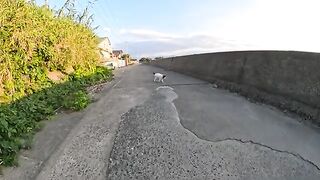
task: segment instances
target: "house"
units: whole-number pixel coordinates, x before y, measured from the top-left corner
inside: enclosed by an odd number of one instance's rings
[[[112,57],[112,52],[113,52],[111,47],[111,43],[108,37],[103,37],[98,39],[101,41],[99,42],[98,46],[102,61],[105,62],[111,59]]]
[[[113,58],[113,51],[111,45],[111,43],[108,37],[101,37],[103,38],[99,38],[100,42],[98,45],[100,56],[101,54],[101,64],[105,66],[109,67],[113,69],[118,68],[120,63],[119,64],[119,59],[115,58]]]
[[[123,55],[123,51],[121,50],[113,50],[112,53],[113,54],[113,58],[120,59],[121,59],[122,55]]]

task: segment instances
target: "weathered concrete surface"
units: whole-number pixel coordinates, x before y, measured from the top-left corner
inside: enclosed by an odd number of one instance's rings
[[[268,106],[254,104],[241,97],[223,90],[214,89],[211,85],[203,81],[172,72],[152,67],[142,66],[138,69],[148,68],[152,72],[165,72],[168,76],[163,86],[170,87],[158,89],[154,88],[153,95],[143,104],[132,109],[124,115],[117,136],[110,159],[111,165],[107,173],[109,179],[214,179],[320,179],[320,160],[318,155],[320,151],[320,143],[316,140],[320,138],[319,128],[313,127],[300,122],[293,117],[288,117],[283,113]],[[136,73],[135,80],[138,84],[145,74]]]
[[[235,52],[226,52],[202,54],[184,56],[169,58],[157,61],[152,61],[151,64],[170,70],[185,74],[211,82],[219,82],[223,88],[234,89],[244,95],[253,98],[257,101],[261,101],[278,107],[282,109],[294,112],[320,126],[320,71],[318,70],[320,65],[320,53],[315,53],[288,51],[239,51]],[[232,85],[224,83],[233,83]]]
[[[213,89],[211,85],[206,82],[176,73],[149,66],[140,65],[127,68],[118,73],[113,85],[100,96],[100,100],[88,108],[84,113],[74,117],[69,127],[54,125],[58,129],[51,131],[43,132],[43,140],[30,153],[41,162],[40,166],[36,164],[22,165],[11,173],[8,179],[130,179],[178,179],[319,179],[319,158],[320,146],[316,140],[320,138],[319,129],[300,123],[293,117],[288,117],[284,114],[267,106],[250,103],[243,98],[223,90]],[[169,75],[164,84],[153,82],[152,72],[163,72]],[[48,146],[56,136],[55,131],[65,140],[57,146]],[[49,151],[46,155],[41,154]],[[61,132],[66,128],[65,133]],[[20,171],[16,170],[25,167]]]
[[[130,86],[128,79],[132,78],[135,72],[130,67],[116,71],[116,76],[114,81],[109,84],[102,93],[94,97],[100,99],[88,107],[85,111],[77,113],[59,115],[52,121],[48,121],[42,131],[37,134],[32,149],[22,152],[19,163],[19,167],[7,168],[4,171],[4,176],[0,176],[0,179],[18,180],[49,179],[103,179],[105,176],[105,172],[108,165],[108,159],[113,143],[113,139],[119,123],[121,119],[121,115],[133,107],[141,103],[150,95],[150,90],[143,87]],[[121,88],[123,82],[127,87]]]
[[[158,89],[148,101],[142,105],[134,108],[124,115],[118,133],[110,159],[111,164],[108,171],[108,179],[316,179],[320,177],[320,171],[312,164],[292,154],[275,150],[265,146],[250,142],[246,143],[235,140],[221,140],[217,142],[204,141],[195,136],[190,132],[182,127],[179,121],[179,116],[175,107],[172,101],[179,96],[169,87],[158,88]]]
[[[130,87],[129,85],[124,88],[120,88],[122,81],[127,81],[126,79],[132,77],[134,71],[130,71],[131,67],[125,69],[119,80],[96,104],[96,105],[89,110],[78,125],[73,130],[62,145],[60,147],[51,157],[40,173],[36,178],[40,180],[47,179],[104,179],[109,157],[113,144],[113,140],[121,118],[121,115],[131,108],[144,102],[150,92],[151,91],[143,87]]]
[[[85,112],[77,112],[69,114],[60,114],[55,117],[49,121],[43,122],[45,125],[43,129],[35,135],[33,143],[31,150],[22,150],[19,155],[19,167],[8,167],[3,170],[4,175],[3,179],[22,180],[29,180],[34,179],[37,174],[39,173],[46,162],[59,146],[63,142],[65,138],[70,132],[78,123],[83,116]]]
[[[175,91],[180,95],[174,102],[178,110],[179,116],[183,126],[193,132],[202,139],[213,141],[218,141],[226,139],[233,139],[248,142],[255,142],[280,151],[286,151],[295,154],[300,155],[306,159],[311,161],[320,167],[320,140],[320,128],[300,122],[301,120],[296,117],[289,117],[280,111],[270,106],[259,104],[250,103],[244,98],[236,94],[232,94],[220,89],[215,89],[210,85],[203,85],[201,86],[175,87]]]

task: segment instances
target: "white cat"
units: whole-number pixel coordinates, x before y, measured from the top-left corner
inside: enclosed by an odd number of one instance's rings
[[[165,77],[166,79],[166,75],[159,73],[153,73],[154,75],[154,82],[162,82],[163,84]]]

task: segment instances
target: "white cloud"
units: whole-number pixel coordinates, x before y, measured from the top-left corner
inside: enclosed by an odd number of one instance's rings
[[[137,57],[148,56],[148,57],[165,56],[172,56],[190,54],[210,52],[226,51],[235,50],[240,50],[245,47],[249,48],[251,46],[248,44],[243,44],[239,42],[216,37],[206,33],[197,33],[181,36],[183,35],[168,34],[156,31],[146,30],[138,29],[140,30],[122,30],[121,33],[129,41],[119,43],[114,46],[118,47],[128,47],[128,52]]]
[[[320,12],[318,9],[320,6],[320,1],[316,0],[256,0],[245,12],[237,12],[222,19],[222,21],[216,32],[221,36],[226,36],[244,42],[248,42],[267,49],[287,49],[313,51],[320,51],[318,44],[320,38],[319,34],[320,30],[320,24],[317,22],[320,17]]]
[[[178,29],[176,33],[167,33],[154,30],[139,28],[141,29],[123,29],[119,32],[120,36],[127,40],[125,46],[123,42],[115,43],[119,47],[128,47],[130,53],[136,56],[165,56],[189,54],[208,52],[239,50],[287,50],[310,51],[320,52],[320,23],[318,23],[320,16],[320,0],[255,0],[245,8],[235,9],[232,13],[219,18],[218,22],[214,21],[213,23],[207,22],[204,24],[208,27],[203,31],[186,34],[180,33]],[[198,23],[202,23],[200,18]]]
[[[154,39],[165,40],[169,40],[178,37],[177,35],[169,34],[156,31],[148,29],[121,29],[119,32],[120,35],[124,35],[129,38],[134,38],[134,40],[145,40]]]

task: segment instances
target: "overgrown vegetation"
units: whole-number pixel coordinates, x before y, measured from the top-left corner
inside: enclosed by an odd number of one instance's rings
[[[1,138],[0,142],[1,152],[0,156],[1,162],[5,165],[12,165],[16,164],[15,157],[20,148],[27,148],[29,144],[26,144],[30,139],[34,133],[39,127],[39,121],[48,119],[49,118],[56,113],[56,110],[62,108],[74,110],[79,110],[85,108],[90,101],[85,88],[92,85],[112,79],[112,75],[111,71],[103,67],[98,67],[92,75],[83,77],[79,77],[75,75],[71,75],[68,81],[34,93],[33,94],[20,99],[9,104],[0,104],[0,134]]]
[[[139,61],[139,63],[149,63],[151,60],[151,58],[146,57],[142,57]]]
[[[62,9],[60,15],[47,7],[48,6],[39,7],[32,3],[28,3],[23,0],[0,0],[0,104],[0,165],[11,165],[16,164],[15,159],[19,149],[28,147],[31,137],[39,127],[39,121],[44,120],[55,114],[56,110],[62,107],[66,109],[79,110],[85,108],[90,101],[85,89],[88,86],[96,84],[110,79],[112,75],[111,71],[102,67],[98,67],[99,59],[97,48],[98,39],[95,35],[90,27],[90,18],[86,12],[79,16],[73,15],[71,16]],[[69,0],[65,6],[71,5]],[[80,20],[76,21],[75,17]]]

